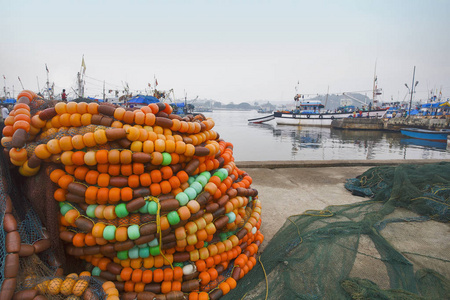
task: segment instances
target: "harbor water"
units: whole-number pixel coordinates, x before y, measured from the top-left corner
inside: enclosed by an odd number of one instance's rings
[[[427,141],[409,138],[398,132],[341,130],[318,127],[307,127],[284,125],[277,125],[275,120],[262,124],[250,124],[247,119],[264,116],[256,111],[238,111],[217,110],[204,113],[205,116],[214,118],[215,124],[215,129],[224,140],[231,142],[234,146],[234,156],[236,161],[256,161],[323,160],[378,160],[411,159],[450,159],[450,151],[445,143]]]

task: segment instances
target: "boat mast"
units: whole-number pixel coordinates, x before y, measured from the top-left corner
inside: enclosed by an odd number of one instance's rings
[[[84,54],[82,57],[82,63],[80,69],[80,73],[79,71],[77,75],[78,87],[78,96],[81,98],[85,97],[84,96],[84,78],[86,67],[84,59]]]
[[[413,72],[413,76],[411,89],[410,92],[411,92],[409,108],[409,112],[408,116],[410,116],[411,108],[412,104],[412,100],[415,86],[417,86],[418,82],[417,80],[414,84],[415,76],[415,70],[416,66],[414,66]],[[406,83],[405,85],[407,86]]]
[[[50,92],[49,79],[49,71],[47,65],[48,64],[45,64],[47,77],[47,82],[46,82],[48,97],[49,101],[51,98]]]
[[[105,97],[105,81],[104,79],[103,88],[103,101],[104,103],[106,98]]]
[[[299,82],[298,80],[296,87],[295,85],[295,89],[296,93],[294,97],[295,105],[295,109],[300,109],[299,103],[300,99],[300,95],[298,93]]]
[[[6,79],[5,75],[3,75],[4,83],[4,88],[5,100],[8,98],[7,95],[6,83]]]
[[[37,80],[38,92],[39,93],[40,93],[40,89],[38,76],[36,76]]]
[[[373,89],[372,107],[378,107],[378,101],[377,96],[380,95],[381,95],[381,89],[378,89],[377,84],[377,79],[376,70],[377,60],[375,63],[374,73],[373,88]]]
[[[327,104],[329,93],[329,85],[327,89],[326,99],[325,103],[324,108],[328,105]]]
[[[18,76],[18,79],[20,83],[23,90],[25,89],[22,82],[20,78],[20,76]]]
[[[184,89],[185,98],[184,105],[185,103],[184,108],[184,112],[187,116],[188,112],[187,105],[187,94],[185,90]]]

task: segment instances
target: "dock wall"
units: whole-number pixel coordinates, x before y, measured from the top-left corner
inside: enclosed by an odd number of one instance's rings
[[[421,118],[411,118],[405,117],[407,118],[398,118],[388,119],[384,124],[384,129],[392,131],[400,131],[401,128],[419,128],[433,130],[437,130],[446,128],[450,128],[449,127],[450,118],[445,119]]]
[[[313,168],[342,167],[364,167],[385,166],[390,165],[413,164],[419,165],[443,162],[450,162],[450,159],[404,159],[400,160],[307,160],[285,161],[237,161],[236,164],[241,169],[252,168],[281,169],[290,168]]]
[[[437,130],[446,128],[450,128],[450,118],[444,119],[422,118],[408,117],[402,118],[385,119],[365,118],[353,118],[337,119],[332,121],[331,126],[333,128],[340,129],[363,130],[378,130],[399,131],[403,128],[417,128],[433,130]]]
[[[364,130],[383,130],[384,128],[384,124],[383,120],[375,118],[346,118],[342,119],[336,119],[332,121],[331,126],[333,128],[341,129]]]

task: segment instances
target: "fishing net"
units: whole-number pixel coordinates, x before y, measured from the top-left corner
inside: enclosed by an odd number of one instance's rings
[[[291,216],[266,247],[260,257],[260,263],[255,266],[249,276],[241,279],[237,288],[226,295],[225,299],[441,299],[447,299],[450,294],[450,263],[447,250],[450,245],[448,234],[450,191],[450,163],[443,162],[438,164],[386,166],[372,168],[356,178],[349,179],[345,186],[352,194],[372,198],[359,203],[337,206],[330,206],[321,211],[307,211],[300,215]]]
[[[0,295],[0,299],[10,299],[8,289],[17,292],[33,289],[40,284],[58,278],[64,279],[58,267],[65,266],[67,271],[78,272],[84,267],[70,257],[66,258],[59,236],[58,227],[58,219],[54,217],[58,213],[59,207],[52,198],[53,194],[52,184],[44,170],[34,177],[26,180],[19,173],[17,169],[12,167],[4,153],[4,147],[0,145],[0,241],[4,241],[0,245]],[[7,231],[4,225],[7,205],[7,200],[12,204],[11,214],[17,224],[16,229],[20,237],[21,249],[19,253],[7,253]],[[91,277],[86,279],[91,293],[95,295],[100,299],[104,298],[104,293],[101,282],[97,279]],[[27,246],[33,248],[37,242],[51,241],[43,251],[29,255],[21,251]],[[13,266],[8,264],[7,256],[19,255],[17,276],[12,277],[8,269]],[[54,105],[47,101],[37,100],[30,103],[30,109],[32,113]],[[49,299],[67,299],[62,295],[53,295],[44,290],[39,293]],[[4,285],[5,281],[14,279],[14,285]],[[31,143],[27,146],[32,150],[36,146]],[[17,299],[22,299],[22,294],[16,294]],[[0,123],[0,131],[5,126]],[[88,125],[88,130],[93,130]],[[58,137],[56,132],[53,137]]]

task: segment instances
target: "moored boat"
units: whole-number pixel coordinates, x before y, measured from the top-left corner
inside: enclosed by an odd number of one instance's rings
[[[389,107],[379,107],[377,97],[381,92],[377,85],[377,77],[374,73],[373,97],[372,102],[368,104],[345,93],[343,95],[353,100],[361,103],[366,109],[360,110],[352,106],[341,107],[333,111],[325,109],[328,98],[328,91],[327,94],[327,99],[323,105],[320,100],[308,99],[304,99],[304,95],[296,94],[294,98],[295,104],[295,109],[288,111],[275,111],[272,116],[268,116],[261,118],[249,119],[248,121],[252,123],[260,123],[269,121],[274,118],[277,124],[282,125],[313,126],[331,127],[332,121],[336,119],[352,118],[383,118],[386,112]],[[299,89],[296,86],[296,91]]]
[[[282,125],[320,126],[330,127],[333,120],[338,119],[357,117],[366,118],[382,118],[386,112],[386,108],[363,111],[338,111],[334,112],[326,111],[322,111],[323,105],[318,101],[312,101],[310,100],[301,102],[298,109],[290,111],[277,111],[270,115],[258,118],[248,119],[248,122],[253,123],[261,123],[270,121],[275,119],[277,124]]]
[[[367,118],[382,118],[387,109],[377,109],[365,111],[350,111],[338,112],[322,111],[323,105],[316,103],[321,101],[304,101],[299,104],[300,109],[292,111],[288,111],[274,112],[274,116],[277,124],[284,125],[320,126],[331,126],[331,122],[335,119],[358,117]]]
[[[413,138],[425,140],[442,142],[446,142],[447,140],[448,135],[450,135],[450,129],[442,129],[439,131],[423,129],[415,128],[403,128],[402,130],[401,128],[401,133],[406,136]]]

